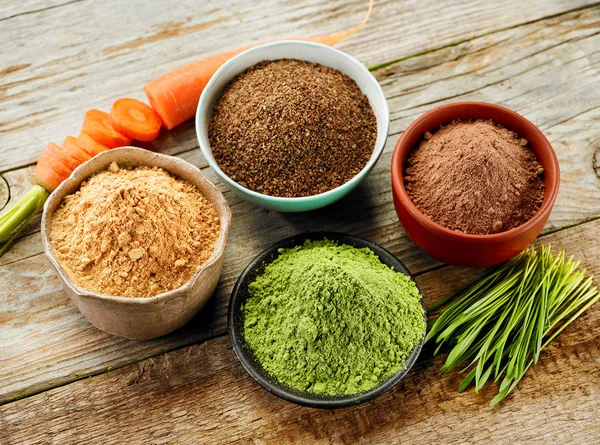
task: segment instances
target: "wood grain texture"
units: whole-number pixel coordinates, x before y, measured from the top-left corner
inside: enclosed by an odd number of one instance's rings
[[[2,0],[0,3],[0,21],[3,21],[25,15],[30,15],[43,14],[46,10],[61,7],[80,0],[46,0],[42,1],[38,0],[22,0],[18,1],[10,0]]]
[[[565,331],[543,352],[539,363],[530,370],[515,391],[496,408],[486,407],[498,388],[489,385],[476,395],[472,390],[462,394],[456,392],[462,378],[457,373],[439,375],[443,357],[430,360],[426,352],[402,382],[375,401],[358,407],[331,411],[303,408],[276,398],[254,383],[234,357],[227,336],[175,351],[0,407],[0,442],[5,443],[241,443],[265,444],[272,443],[381,444],[426,443],[460,444],[465,443],[595,443],[600,436],[600,305],[595,305]],[[598,234],[599,220],[547,236],[544,241],[579,257],[592,274],[600,275]],[[429,301],[434,301],[453,287],[464,284],[471,277],[464,275],[464,269],[448,267],[421,275],[418,281]]]
[[[592,219],[600,214],[600,182],[593,165],[599,135],[595,122],[600,117],[599,34],[600,8],[591,8],[483,37],[395,64],[376,72],[388,97],[393,116],[391,135],[382,158],[366,181],[349,197],[326,209],[299,215],[270,212],[241,201],[216,180],[198,151],[191,123],[168,133],[163,133],[155,147],[168,154],[187,149],[181,156],[200,167],[222,190],[232,209],[233,219],[223,276],[214,297],[199,317],[177,333],[149,342],[135,342],[111,337],[90,326],[62,292],[59,281],[41,252],[39,233],[32,231],[0,260],[0,282],[7,284],[0,289],[0,363],[0,402],[34,393],[176,348],[198,342],[223,333],[229,293],[237,276],[253,256],[273,241],[297,233],[318,230],[336,230],[365,237],[383,245],[403,260],[414,273],[422,273],[440,265],[420,252],[406,237],[397,219],[390,198],[389,166],[393,147],[399,134],[416,116],[455,95],[471,100],[486,100],[506,105],[524,114],[545,130],[557,152],[562,170],[561,191],[546,231],[551,231]],[[11,199],[15,199],[31,186],[32,167],[7,172],[4,176],[11,187]],[[436,284],[441,294],[452,283],[441,281]]]
[[[367,0],[304,0],[300,2],[289,0],[211,2],[179,1],[170,3],[168,7],[158,0],[119,0],[51,2],[38,7],[36,1],[10,1],[0,28],[0,41],[5,42],[0,69],[0,172],[34,163],[48,141],[62,142],[67,135],[78,133],[85,111],[91,108],[108,109],[117,97],[143,97],[142,87],[147,81],[186,63],[212,53],[246,44],[285,38],[320,34],[348,29],[358,23],[366,10]],[[590,0],[519,1],[515,0],[499,2],[454,0],[445,2],[442,9],[436,0],[378,0],[371,21],[358,35],[339,46],[368,65],[384,63],[470,39],[477,36],[593,4]]]

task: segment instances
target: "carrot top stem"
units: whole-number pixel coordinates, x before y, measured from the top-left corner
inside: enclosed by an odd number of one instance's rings
[[[46,200],[49,194],[42,186],[35,185],[11,208],[7,212],[0,216],[0,243],[4,243],[0,248],[0,257],[4,254],[17,237],[21,234],[33,217],[41,211]]]

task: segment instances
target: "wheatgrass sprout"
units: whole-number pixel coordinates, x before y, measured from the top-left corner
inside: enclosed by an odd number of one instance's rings
[[[459,368],[468,373],[459,388],[461,393],[473,382],[477,393],[489,379],[500,383],[499,391],[489,405],[495,405],[514,389],[531,365],[537,363],[541,352],[560,332],[600,298],[597,287],[593,285],[593,277],[586,278],[586,270],[577,270],[579,263],[571,257],[567,259],[563,250],[554,256],[549,246],[543,246],[538,250],[530,248],[504,264],[491,269],[467,286],[443,299],[428,309],[430,315],[440,308],[446,306],[429,330],[426,341],[436,341],[435,355],[443,350],[450,352],[441,370],[447,372]]]

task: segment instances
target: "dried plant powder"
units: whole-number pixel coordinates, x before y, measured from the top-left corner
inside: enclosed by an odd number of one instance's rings
[[[260,62],[235,78],[227,87],[214,108],[209,127],[209,138],[214,158],[224,173],[237,183],[253,191],[278,197],[300,197],[322,193],[346,183],[362,170],[370,159],[375,147],[377,132],[376,118],[367,98],[353,79],[337,70],[317,64],[291,59]]]
[[[114,161],[108,169],[83,182],[76,193],[66,196],[51,220],[50,240],[59,261],[73,282],[87,290],[107,295],[131,297],[148,297],[180,287],[210,258],[220,232],[220,222],[215,208],[194,185],[174,177],[160,168],[140,167],[132,169],[120,168]]]
[[[306,241],[304,245],[289,249],[282,249],[279,256],[249,286],[249,298],[242,309],[244,314],[244,338],[265,370],[275,378],[293,388],[318,394],[345,395],[368,391],[403,367],[406,359],[415,346],[423,339],[426,327],[420,294],[414,282],[408,277],[383,264],[371,249],[338,244],[332,241]]]
[[[433,134],[426,132],[420,142],[407,156],[404,180],[406,191],[417,208],[433,221],[449,229],[470,234],[486,235],[505,231],[526,223],[539,210],[544,198],[544,170],[528,145],[528,141],[514,132],[491,120],[475,120],[471,121],[454,121],[441,127]]]

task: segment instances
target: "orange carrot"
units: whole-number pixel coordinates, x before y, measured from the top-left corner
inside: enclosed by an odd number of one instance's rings
[[[164,75],[148,83],[144,87],[145,93],[151,105],[160,117],[165,128],[169,130],[194,116],[202,91],[213,75],[224,63],[236,55],[251,47],[244,47],[238,49],[216,54],[191,63]],[[371,13],[374,0],[370,0],[368,11],[362,22],[352,29],[337,33],[307,38],[298,38],[292,40],[305,40],[324,44],[332,46],[355,33],[365,25]]]
[[[81,163],[85,162],[91,158],[91,156],[80,148],[75,137],[69,136],[63,141],[63,147],[72,157],[76,159]]]
[[[73,170],[78,167],[81,163],[70,155],[70,154],[61,147],[51,142],[46,147],[45,151],[49,155],[53,157],[62,163],[71,170]]]
[[[144,103],[138,100],[129,98],[124,98],[116,101],[111,108],[110,115],[111,123],[115,129],[126,136],[139,141],[152,141],[158,136],[161,126],[161,121],[159,117],[153,109]]]
[[[87,133],[97,142],[110,148],[114,148],[131,144],[131,139],[117,131],[112,125],[111,123],[109,114],[100,110],[93,109],[86,112],[82,129]]]
[[[79,135],[77,139],[77,145],[85,152],[92,157],[103,151],[109,150],[109,147],[102,144],[93,139],[87,132],[82,130]]]
[[[45,150],[40,157],[36,166],[35,177],[36,182],[50,192],[56,189],[60,183],[64,181],[73,171],[63,164],[63,163],[52,156]]]
[[[227,61],[250,47],[244,47],[237,49],[213,55],[191,63],[164,75],[146,84],[144,90],[150,104],[160,117],[164,127],[169,130],[193,117],[196,111],[201,93],[216,70]]]

